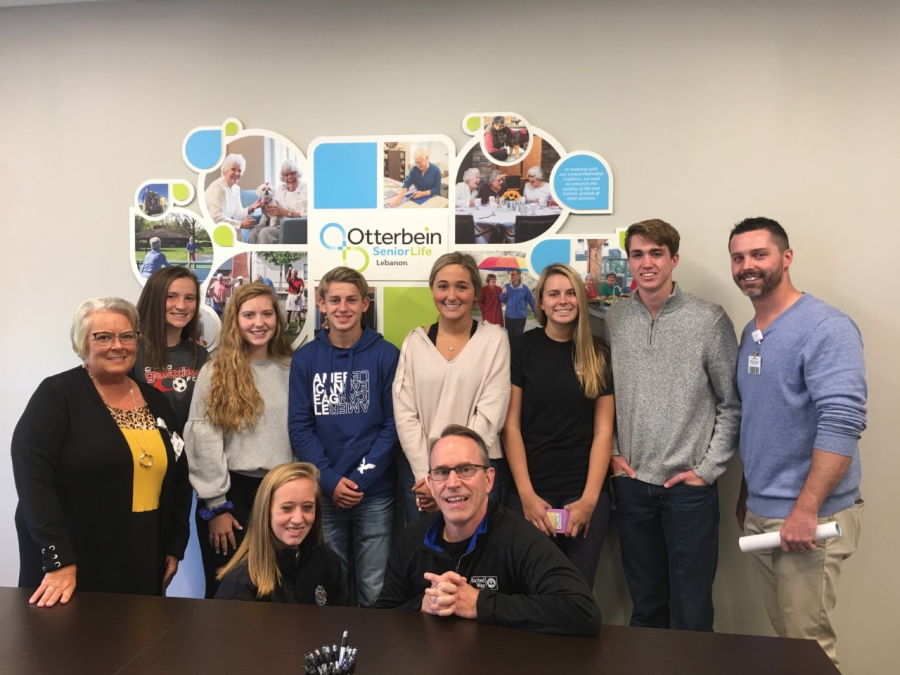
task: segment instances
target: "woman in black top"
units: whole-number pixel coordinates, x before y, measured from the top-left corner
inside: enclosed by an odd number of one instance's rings
[[[518,493],[510,498],[510,507],[518,510],[541,531],[550,536],[584,576],[588,584],[592,587],[609,520],[610,502],[604,482],[610,460],[615,409],[608,350],[605,344],[591,335],[588,321],[587,296],[579,275],[567,265],[555,264],[544,269],[537,287],[538,319],[543,328],[526,332],[514,340],[511,349],[511,398],[503,435],[504,447]],[[550,508],[567,510],[568,521],[562,536],[557,536],[547,512]]]
[[[264,477],[256,494],[247,532],[232,560],[219,571],[217,577],[221,582],[215,595],[216,599],[255,600],[296,604],[347,605],[340,563],[334,552],[322,543],[321,495],[318,483],[319,472],[314,465],[307,463],[290,463],[274,467]]]
[[[87,300],[77,309],[71,331],[72,346],[83,362],[80,366],[45,379],[34,393],[12,435],[12,465],[19,502],[15,516],[20,556],[19,587],[37,588],[30,601],[40,607],[68,602],[76,587],[84,591],[161,595],[176,573],[190,535],[189,516],[191,497],[186,458],[182,456],[183,443],[176,433],[176,417],[162,394],[148,385],[134,382],[129,376],[138,346],[137,311],[130,302],[112,297]]]

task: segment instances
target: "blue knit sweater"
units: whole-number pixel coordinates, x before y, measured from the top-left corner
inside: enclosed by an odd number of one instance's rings
[[[749,493],[747,506],[756,515],[768,518],[788,518],[809,473],[814,449],[852,457],[852,464],[838,485],[821,506],[819,517],[829,515],[850,507],[860,496],[861,471],[858,440],[866,425],[866,385],[862,338],[856,324],[841,311],[806,293],[767,327],[758,346],[752,337],[756,322],[751,320],[743,330],[737,368],[737,380],[743,407],[740,446]],[[748,373],[748,358],[758,352],[761,360],[760,374]]]

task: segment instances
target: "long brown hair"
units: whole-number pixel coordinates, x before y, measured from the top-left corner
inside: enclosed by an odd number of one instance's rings
[[[273,495],[282,486],[294,480],[305,479],[312,481],[315,486],[315,518],[307,537],[312,537],[316,544],[321,545],[323,540],[321,491],[318,482],[319,470],[311,463],[297,462],[277,466],[270,470],[263,479],[256,493],[246,534],[234,556],[227,564],[218,570],[216,577],[220,581],[236,567],[243,565],[248,567],[251,581],[257,588],[257,598],[263,598],[271,594],[280,582],[281,576],[277,556],[277,540],[271,529],[271,511]]]
[[[568,265],[560,263],[554,263],[543,270],[536,288],[537,304],[537,319],[542,326],[547,327],[547,317],[542,308],[541,301],[545,284],[550,277],[556,275],[565,276],[570,282],[575,292],[578,305],[578,316],[573,338],[575,346],[573,361],[578,379],[587,398],[592,399],[598,398],[608,379],[609,367],[601,341],[595,338],[590,331],[587,295],[583,283],[578,273]]]
[[[174,281],[184,278],[193,281],[197,305],[193,317],[181,330],[181,340],[189,340],[192,362],[196,363],[197,355],[197,344],[200,328],[200,305],[201,299],[199,282],[195,274],[184,267],[174,266],[164,268],[152,274],[144,287],[137,304],[139,319],[144,365],[154,369],[166,368],[168,360],[166,302],[169,288]]]
[[[255,385],[247,347],[240,333],[238,322],[239,311],[244,303],[256,297],[265,296],[270,299],[277,318],[274,334],[267,345],[268,358],[277,359],[285,363],[289,362],[292,353],[284,338],[286,322],[274,292],[266,283],[251,283],[242,286],[236,291],[228,303],[223,314],[218,351],[214,359],[210,394],[206,397],[207,409],[206,418],[214,425],[229,433],[253,427],[265,408],[265,403]]]

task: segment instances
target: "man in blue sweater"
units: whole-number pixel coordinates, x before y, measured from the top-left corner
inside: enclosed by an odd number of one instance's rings
[[[529,287],[522,282],[519,270],[514,269],[510,271],[510,282],[505,285],[500,297],[500,301],[505,303],[505,321],[508,334],[510,340],[523,333],[526,324],[527,314],[527,307],[531,308],[532,314],[536,314],[534,297]]]
[[[389,551],[396,486],[395,458],[400,448],[393,415],[392,386],[400,351],[361,321],[369,303],[367,282],[359,272],[340,266],[324,275],[318,289],[318,306],[329,325],[293,356],[290,375],[288,425],[293,450],[300,460],[314,463],[321,472],[324,539],[340,557],[345,579],[349,579],[350,553],[352,549],[358,602],[363,606],[373,606],[380,592]]]
[[[793,257],[785,230],[774,220],[758,217],[745,219],[732,229],[729,240],[732,274],[740,290],[751,299],[756,315],[743,330],[737,369],[737,380],[743,408],[740,442],[744,478],[736,512],[739,525],[749,534],[781,531],[781,547],[751,554],[770,621],[780,637],[816,639],[837,667],[832,619],[841,564],[857,547],[864,505],[860,491],[861,470],[858,440],[866,425],[866,386],[862,339],[856,324],[841,311],[792,286],[789,270]],[[837,538],[815,542],[816,525],[836,520],[843,534]]]

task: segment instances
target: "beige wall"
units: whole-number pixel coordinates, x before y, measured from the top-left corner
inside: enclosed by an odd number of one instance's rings
[[[470,111],[513,110],[553,135],[569,150],[586,149],[603,154],[615,171],[615,215],[570,218],[566,233],[607,232],[648,217],[663,217],[680,229],[684,239],[677,279],[689,290],[725,306],[739,327],[751,317],[751,308],[730,280],[725,244],[729,226],[743,216],[764,214],[782,221],[797,253],[792,270],[795,284],[851,313],[865,337],[870,389],[870,426],[862,441],[866,519],[861,549],[845,566],[837,615],[842,657],[851,672],[878,675],[895,670],[891,650],[900,590],[893,562],[900,553],[890,500],[900,468],[891,419],[896,417],[900,368],[892,345],[900,332],[893,247],[899,239],[895,209],[900,151],[900,3],[884,1],[692,2],[518,2],[516,23],[497,33],[490,15],[507,9],[469,0],[428,8],[422,2],[146,2],[99,3],[0,10],[0,122],[6,150],[0,172],[4,261],[0,268],[7,309],[0,341],[4,370],[0,383],[0,445],[6,447],[17,419],[40,378],[76,364],[67,342],[69,319],[78,302],[90,295],[120,294],[135,300],[140,290],[129,267],[127,207],[137,186],[148,177],[192,177],[181,160],[181,142],[188,129],[237,117],[248,127],[274,129],[305,149],[316,135],[442,133],[463,144],[460,120]],[[733,505],[740,468],[736,460],[722,482],[721,561],[716,585],[717,629],[724,632],[770,633],[747,560],[736,550]],[[8,454],[0,460],[0,584],[16,583],[17,559],[12,518],[15,499]],[[614,538],[604,553],[597,593],[608,622],[625,620],[627,599]],[[517,34],[531,46],[526,63],[488,86],[482,70]],[[384,34],[399,24],[422,38],[404,54]],[[419,62],[427,73],[412,78]]]

